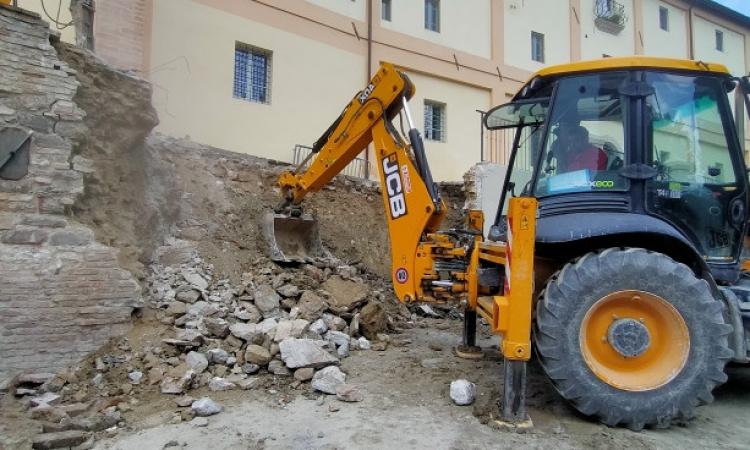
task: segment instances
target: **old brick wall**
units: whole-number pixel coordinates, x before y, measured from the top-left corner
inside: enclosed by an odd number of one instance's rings
[[[110,336],[124,333],[129,328],[132,309],[141,306],[140,287],[129,273],[117,264],[117,250],[96,242],[93,231],[66,215],[84,189],[84,175],[94,170],[91,161],[72,154],[75,143],[88,132],[82,120],[85,114],[73,100],[78,84],[75,71],[60,59],[49,41],[49,28],[38,17],[0,6],[0,126],[15,126],[33,132],[29,174],[20,181],[0,180],[0,380],[21,371],[50,371],[72,364],[104,343]]]
[[[151,0],[97,0],[94,24],[95,40],[95,53],[110,65],[121,70],[129,70],[143,75],[147,69],[147,52],[150,36],[150,22]]]

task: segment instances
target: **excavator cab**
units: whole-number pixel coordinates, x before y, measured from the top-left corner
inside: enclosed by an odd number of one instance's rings
[[[750,318],[750,282],[741,276],[743,242],[747,229],[748,181],[743,148],[732,108],[747,102],[749,80],[733,78],[723,66],[698,62],[636,57],[608,59],[548,68],[537,73],[509,103],[488,112],[484,123],[489,130],[515,130],[515,138],[500,204],[489,239],[504,240],[504,206],[510,197],[536,197],[538,203],[535,262],[536,316],[534,335],[539,360],[561,395],[585,414],[597,416],[608,425],[624,423],[631,428],[666,425],[672,419],[692,415],[692,405],[710,401],[712,388],[726,379],[722,369],[728,360],[748,362],[747,341]]]
[[[737,282],[747,211],[747,178],[742,149],[734,126],[731,97],[738,91],[740,82],[727,74],[704,71],[688,72],[634,67],[592,72],[574,73],[532,80],[510,104],[499,107],[487,114],[486,125],[489,129],[515,128],[518,139],[505,186],[506,195],[534,196],[539,200],[538,243],[543,244],[560,244],[588,238],[647,232],[666,235],[681,242],[703,260],[715,278],[723,283]],[[568,232],[580,218],[580,233]]]

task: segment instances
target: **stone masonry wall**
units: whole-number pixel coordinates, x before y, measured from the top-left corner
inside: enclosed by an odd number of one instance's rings
[[[78,86],[75,71],[61,60],[49,41],[49,28],[38,17],[19,10],[0,6],[0,126],[16,126],[33,132],[29,173],[24,179],[17,181],[0,180],[0,381],[21,371],[52,371],[72,364],[104,343],[110,336],[122,334],[129,329],[132,310],[142,304],[139,286],[130,274],[117,265],[117,250],[96,242],[92,229],[73,220],[67,215],[78,197],[84,190],[84,174],[93,171],[91,161],[71,154],[74,145],[87,131],[82,119],[85,113],[72,101]]]

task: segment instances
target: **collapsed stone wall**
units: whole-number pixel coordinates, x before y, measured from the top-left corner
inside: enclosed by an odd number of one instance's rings
[[[73,363],[100,346],[111,336],[122,334],[129,328],[131,311],[142,304],[139,286],[130,274],[117,265],[117,249],[97,242],[91,229],[66,215],[84,190],[83,175],[91,170],[89,160],[73,155],[72,148],[87,131],[83,122],[84,112],[72,101],[78,87],[75,70],[59,58],[50,41],[49,27],[37,16],[12,8],[0,7],[0,127],[11,126],[32,132],[29,174],[19,181],[0,180],[0,380],[19,371],[57,370]]]

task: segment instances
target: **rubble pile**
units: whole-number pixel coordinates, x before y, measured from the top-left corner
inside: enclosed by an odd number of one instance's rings
[[[234,286],[226,279],[215,279],[212,267],[195,255],[190,263],[175,267],[154,266],[149,282],[149,295],[158,320],[173,327],[172,335],[163,339],[161,347],[148,349],[142,360],[146,383],[159,384],[161,393],[179,395],[195,388],[206,386],[212,391],[253,388],[258,385],[255,375],[266,373],[281,377],[288,377],[294,388],[312,379],[327,367],[337,365],[353,351],[369,350],[373,348],[384,350],[388,342],[377,338],[393,321],[384,308],[386,286],[376,290],[368,283],[358,268],[332,260],[320,260],[297,267],[281,267],[259,258],[253,272],[243,273],[240,286]]]
[[[337,365],[356,351],[384,351],[390,339],[384,332],[402,326],[412,318],[410,311],[392,299],[387,283],[366,273],[359,268],[331,259],[290,267],[279,266],[264,258],[257,258],[251,272],[243,273],[239,286],[216,276],[212,266],[204,262],[196,253],[184,264],[177,266],[152,265],[144,295],[149,310],[142,313],[157,321],[161,332],[155,338],[136,343],[124,338],[115,338],[78,366],[58,373],[23,375],[6,388],[23,401],[31,417],[43,426],[35,448],[91,446],[95,432],[114,434],[127,425],[124,414],[148,395],[173,395],[177,408],[173,421],[189,421],[196,426],[205,426],[205,417],[220,413],[224,407],[210,398],[211,392],[266,388],[300,390],[331,395],[344,402],[362,401],[363,395],[356,385],[346,384],[346,375]],[[198,391],[193,399],[190,391]]]

